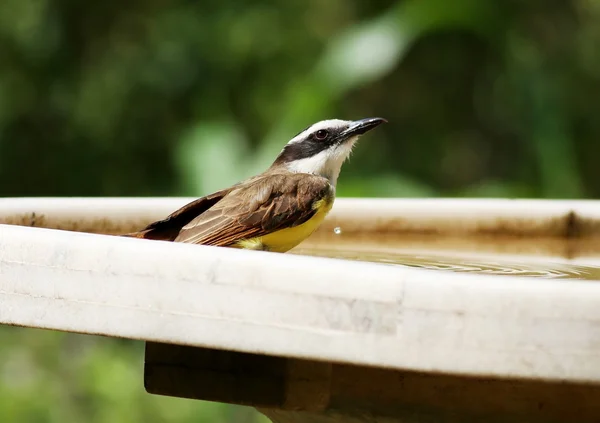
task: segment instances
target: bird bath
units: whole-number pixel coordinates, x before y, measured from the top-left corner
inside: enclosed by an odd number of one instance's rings
[[[255,406],[277,423],[380,422],[518,422],[599,421],[600,412],[600,283],[600,202],[582,201],[340,199],[319,231],[287,255],[73,233],[117,234],[133,231],[183,205],[188,199],[5,199],[0,201],[0,222],[37,228],[0,225],[0,323],[147,340],[144,383],[151,393]]]

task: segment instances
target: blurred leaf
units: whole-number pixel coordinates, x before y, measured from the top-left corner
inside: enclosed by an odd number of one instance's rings
[[[407,47],[410,40],[396,20],[393,13],[388,12],[383,17],[359,26],[355,26],[340,35],[331,42],[328,50],[317,65],[313,78],[318,81],[328,98],[334,98],[358,86],[378,79],[391,71],[397,64]]]
[[[187,184],[184,191],[184,195],[200,196],[220,189],[246,178],[245,172],[244,159],[248,154],[244,134],[231,123],[200,123],[183,136],[177,147],[177,156],[183,179]]]

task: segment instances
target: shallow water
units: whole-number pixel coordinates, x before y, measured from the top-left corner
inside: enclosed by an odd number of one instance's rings
[[[564,278],[577,279],[600,280],[600,267],[588,265],[580,265],[562,262],[555,262],[550,258],[544,261],[525,261],[509,260],[500,256],[487,258],[479,257],[449,257],[432,254],[414,253],[397,254],[369,253],[339,250],[323,250],[305,249],[298,252],[302,254],[382,263],[438,270],[466,273],[471,273],[549,278]]]
[[[600,246],[596,243],[576,243],[550,239],[546,240],[492,239],[454,239],[434,237],[419,237],[401,238],[397,237],[365,238],[348,236],[330,237],[321,236],[303,244],[292,252],[298,254],[374,262],[400,266],[406,266],[441,271],[495,275],[524,276],[534,278],[600,280]]]

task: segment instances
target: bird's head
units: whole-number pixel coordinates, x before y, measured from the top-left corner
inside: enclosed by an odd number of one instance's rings
[[[349,156],[355,143],[361,135],[385,122],[384,118],[368,118],[355,121],[337,120],[338,119],[320,121],[310,126],[298,134],[288,142],[271,167],[282,167],[292,172],[316,174],[328,178],[335,187],[342,164]]]

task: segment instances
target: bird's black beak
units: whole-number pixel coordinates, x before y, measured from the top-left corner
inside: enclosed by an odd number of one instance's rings
[[[367,118],[355,121],[351,123],[349,127],[340,134],[344,139],[354,136],[361,135],[373,129],[383,123],[387,123],[387,119],[376,117],[374,118]]]

